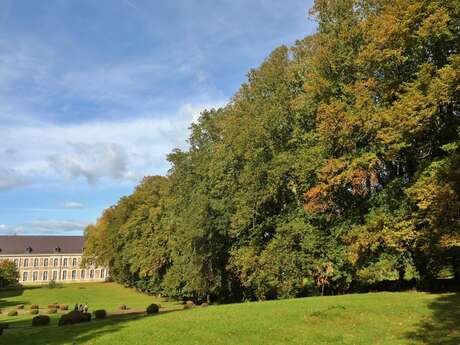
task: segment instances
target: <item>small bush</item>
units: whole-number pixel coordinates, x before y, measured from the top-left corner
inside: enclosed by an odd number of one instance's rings
[[[99,310],[97,310],[93,312],[95,318],[98,319],[102,319],[106,318],[107,314],[105,310],[103,309]]]
[[[59,308],[59,304],[55,303],[51,304],[50,303],[47,307],[50,309],[57,309]]]
[[[46,310],[46,313],[49,314],[53,314],[57,313],[57,309],[55,308],[50,308]]]
[[[82,322],[90,322],[91,320],[91,313],[86,313],[88,312],[84,313],[83,314],[83,318]]]
[[[121,305],[117,308],[120,310],[127,310],[127,306],[124,304]]]
[[[65,314],[61,316],[58,321],[58,326],[62,326],[70,324],[70,317],[66,314]]]
[[[61,304],[60,306],[60,310],[64,310],[62,311],[68,310],[68,305],[66,304]]]
[[[146,309],[146,313],[149,314],[155,314],[159,312],[159,306],[156,304],[150,304]]]
[[[39,310],[37,309],[31,309],[29,312],[29,314],[34,315],[38,314],[39,312]]]
[[[17,316],[18,314],[19,313],[15,310],[11,310],[6,314],[9,316]]]
[[[205,302],[206,303],[202,303],[201,306],[202,307],[208,307],[209,305],[209,304]]]
[[[62,326],[70,324],[75,324],[83,322],[86,322],[91,320],[90,316],[85,315],[90,313],[83,313],[79,311],[72,311],[68,313],[63,315],[62,315],[58,322],[58,326]]]
[[[58,283],[53,280],[52,280],[47,284],[47,288],[51,289],[58,288],[62,288],[63,286],[63,284],[62,283]]]
[[[30,307],[30,309],[39,309],[39,305],[35,304],[32,304]]]
[[[71,320],[72,325],[73,324],[83,322],[83,313],[79,311],[72,311],[68,313],[69,316]]]
[[[189,301],[186,301],[184,305],[184,309],[189,309],[194,307],[195,305],[193,301],[187,300]]]
[[[18,309],[24,309],[24,305],[19,305],[15,308]]]
[[[37,315],[39,316],[35,316],[32,320],[32,326],[41,326],[48,325],[50,322],[50,317],[46,315]]]

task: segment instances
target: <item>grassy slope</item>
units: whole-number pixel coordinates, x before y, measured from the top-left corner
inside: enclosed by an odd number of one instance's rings
[[[102,308],[107,309],[116,309],[118,305],[123,304],[136,308],[140,307],[144,308],[149,304],[159,300],[152,297],[139,293],[132,289],[127,288],[115,283],[83,283],[79,284],[66,284],[61,288],[49,289],[45,287],[26,287],[21,294],[5,292],[0,291],[0,308],[5,309],[10,305],[25,304],[23,305],[37,304],[41,307],[45,308],[50,304],[56,302],[60,304],[68,304],[71,309],[75,304],[86,303],[93,310]]]
[[[0,337],[0,344],[71,344],[73,340],[78,344],[178,344],[182,345],[195,344],[284,344],[427,344],[456,345],[460,344],[460,296],[453,294],[442,295],[410,292],[406,293],[381,293],[309,298],[267,302],[226,305],[171,312],[149,317],[136,317],[112,319],[59,328],[55,325],[39,328],[29,327],[29,322],[18,321]],[[111,291],[119,291],[119,295],[108,293],[104,296],[106,300],[105,305],[115,306],[132,298],[134,303],[144,298],[151,301],[151,297],[138,295],[130,290],[111,285]],[[42,290],[42,294],[49,293],[54,297],[54,290]],[[51,297],[39,296],[47,299]],[[3,300],[10,301],[10,297]]]

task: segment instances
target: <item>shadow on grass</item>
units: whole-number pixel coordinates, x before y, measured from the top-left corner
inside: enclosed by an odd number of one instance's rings
[[[164,314],[179,310],[166,310],[154,315],[146,315],[145,312],[137,312],[111,315],[104,319],[98,320],[93,320],[90,322],[64,326],[60,327],[57,324],[59,318],[56,314],[52,316],[51,324],[47,326],[35,327],[31,327],[31,319],[18,319],[9,322],[9,328],[3,331],[2,340],[6,340],[5,344],[10,344],[39,345],[45,344],[49,345],[76,344],[81,344],[95,339],[106,334],[115,333],[121,331],[124,327],[129,327],[129,323],[140,319],[160,317]]]
[[[0,309],[14,306],[26,303],[23,301],[12,301],[4,300],[5,298],[9,298],[19,296],[23,294],[23,289],[21,288],[15,287],[13,288],[4,288],[0,289]]]
[[[460,293],[444,295],[431,302],[428,306],[432,312],[431,318],[420,323],[415,331],[406,334],[406,337],[411,340],[415,340],[428,345],[460,345]]]

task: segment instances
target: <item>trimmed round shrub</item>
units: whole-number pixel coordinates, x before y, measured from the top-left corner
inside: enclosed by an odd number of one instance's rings
[[[83,322],[83,317],[84,319],[83,313],[79,311],[72,311],[67,314],[70,318],[72,324]]]
[[[156,304],[150,304],[146,309],[146,313],[149,314],[155,314],[159,312],[159,306]]]
[[[63,315],[62,314],[58,321],[58,326],[62,326],[70,324],[70,317],[66,314]]]
[[[93,312],[95,318],[98,319],[102,319],[106,318],[107,315],[106,310],[102,309],[98,310],[97,310]]]
[[[118,309],[121,310],[127,310],[128,309],[126,305],[124,304],[120,304],[122,305],[119,305]]]
[[[68,310],[68,305],[66,304],[61,304],[60,306],[60,310]]]
[[[91,313],[84,312],[83,314],[83,318],[82,322],[90,322],[91,320]]]
[[[50,317],[46,315],[37,315],[39,316],[35,316],[32,320],[32,326],[41,326],[48,325],[50,322]]]
[[[57,309],[59,308],[59,304],[55,303],[51,304],[50,303],[47,307],[50,309]]]
[[[189,309],[194,307],[195,305],[193,301],[187,300],[189,301],[186,301],[184,305],[184,309]]]
[[[85,313],[78,311],[72,311],[68,313],[63,315],[62,315],[58,322],[58,326],[68,325],[69,324],[75,324],[87,321],[90,321],[90,317],[86,316]]]
[[[19,313],[15,310],[11,310],[6,314],[9,316],[17,316],[18,314]]]
[[[206,303],[202,303],[201,306],[202,307],[208,307],[209,305],[209,304],[205,302]]]
[[[39,309],[39,305],[35,304],[32,304],[30,307],[30,309]]]
[[[29,314],[34,315],[38,314],[39,312],[39,310],[37,309],[31,309],[29,312]]]
[[[46,314],[53,314],[57,313],[57,309],[55,308],[50,308],[46,310]]]
[[[17,305],[16,309],[24,309],[24,305]]]

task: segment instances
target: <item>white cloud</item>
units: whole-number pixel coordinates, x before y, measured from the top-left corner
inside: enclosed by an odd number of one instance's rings
[[[164,157],[176,147],[185,148],[190,124],[198,119],[200,112],[207,108],[223,106],[224,102],[217,102],[212,104],[183,104],[175,112],[167,114],[151,114],[129,120],[86,122],[75,124],[60,124],[44,123],[40,126],[20,124],[5,124],[1,126],[3,146],[7,148],[0,155],[0,189],[10,188],[23,184],[49,180],[58,181],[63,179],[68,181],[81,178],[91,183],[95,183],[104,178],[120,181],[140,180],[144,175],[163,174],[169,169]]]
[[[81,234],[85,227],[91,222],[79,220],[46,219],[36,219],[24,223],[20,225],[16,226],[9,226],[5,224],[0,224],[0,234],[9,235],[26,235],[31,234],[52,235],[58,233],[77,234]]]
[[[21,186],[27,184],[27,180],[18,172],[14,170],[5,168],[2,168],[0,164],[0,191],[9,189],[15,187]]]
[[[81,231],[90,223],[85,221],[77,220],[71,220],[49,219],[36,219],[29,222],[25,223],[25,226],[28,226],[32,230],[40,232],[71,231]]]
[[[63,204],[63,206],[64,208],[69,209],[80,209],[84,208],[84,204],[79,202],[69,201],[68,201]]]
[[[89,183],[95,183],[101,177],[107,176],[114,179],[122,179],[127,177],[127,159],[125,151],[120,145],[112,143],[102,143],[98,142],[93,144],[81,143],[72,143],[68,144],[73,148],[73,154],[69,154],[65,156],[56,154],[49,158],[51,165],[68,180],[72,180],[81,176],[86,178]]]

